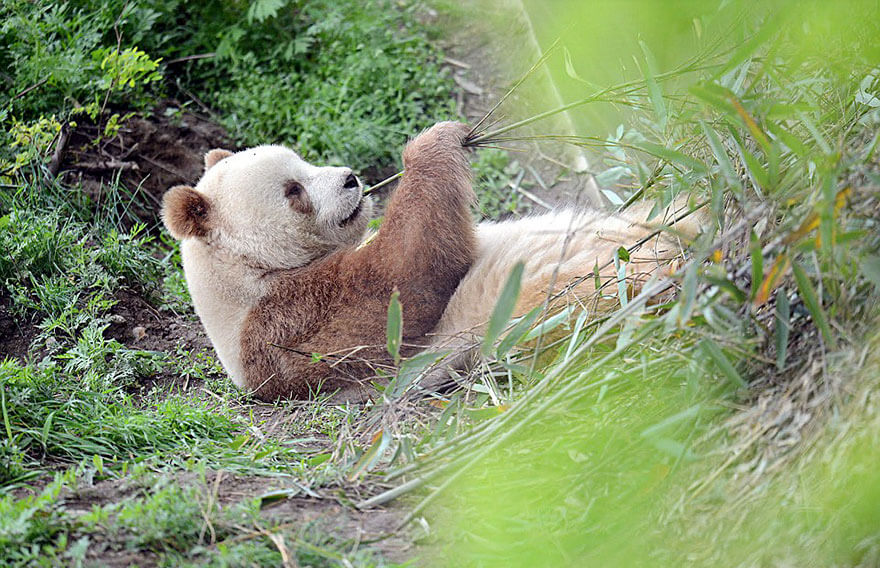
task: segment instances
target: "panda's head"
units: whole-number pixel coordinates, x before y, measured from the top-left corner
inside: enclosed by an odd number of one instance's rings
[[[287,147],[266,145],[234,153],[223,150],[212,150],[205,155],[205,172],[196,187],[178,186],[171,188],[163,197],[162,218],[170,233],[177,239],[198,239],[219,253],[257,267],[268,269],[282,269],[302,266],[343,247],[356,244],[362,239],[372,212],[372,200],[363,195],[363,186],[348,167],[317,167],[306,162]]]

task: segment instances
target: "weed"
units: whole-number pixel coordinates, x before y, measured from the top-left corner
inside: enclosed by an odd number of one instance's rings
[[[483,217],[489,219],[497,219],[515,213],[522,213],[529,210],[527,204],[521,201],[520,193],[513,188],[518,173],[521,169],[517,161],[512,161],[508,153],[503,150],[488,148],[478,150],[476,159],[472,164],[474,175],[474,188],[477,195],[479,209]],[[518,183],[522,183],[521,176]]]
[[[101,392],[112,392],[115,388],[129,386],[138,378],[151,376],[159,370],[160,366],[157,353],[126,349],[117,340],[104,338],[104,331],[109,324],[99,324],[93,319],[79,336],[76,345],[58,357],[64,363],[64,373],[78,378],[86,389]]]

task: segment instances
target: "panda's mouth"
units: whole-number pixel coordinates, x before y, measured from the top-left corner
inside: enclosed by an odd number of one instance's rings
[[[355,207],[350,214],[339,223],[340,226],[344,226],[348,224],[356,218],[360,213],[362,209],[362,206],[364,198],[363,195]]]

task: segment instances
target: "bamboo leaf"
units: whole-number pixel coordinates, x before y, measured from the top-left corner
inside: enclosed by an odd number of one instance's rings
[[[731,117],[736,115],[736,111],[731,102],[731,98],[733,94],[730,90],[715,83],[703,83],[705,84],[694,85],[689,88],[689,92],[711,107],[718,111],[725,117]]]
[[[644,41],[639,40],[639,44],[645,57],[646,66],[643,72],[648,90],[655,112],[657,115],[661,130],[665,128],[667,121],[667,109],[659,86],[655,78],[658,74],[656,61],[652,53]]]
[[[823,199],[819,204],[821,208],[820,213],[820,230],[821,240],[819,244],[824,247],[829,253],[833,251],[834,243],[834,219],[836,211],[835,204],[834,180],[828,175],[824,180],[822,187]]]
[[[804,125],[813,137],[825,155],[831,155],[833,151],[831,147],[825,138],[821,133],[815,124],[805,112],[799,112],[798,115]]]
[[[771,186],[771,180],[769,172],[761,163],[756,156],[744,147],[740,147],[741,153],[747,168],[752,177],[754,183],[758,189],[768,190]]]
[[[786,291],[782,288],[777,290],[776,298],[775,325],[775,344],[777,356],[776,363],[778,370],[783,370],[785,365],[790,328],[790,307],[788,297]]]
[[[722,172],[729,185],[736,190],[738,194],[742,194],[742,188],[741,181],[717,133],[704,122],[700,121],[701,126]]]
[[[786,253],[781,253],[775,260],[769,272],[762,282],[754,299],[753,303],[756,307],[765,304],[769,299],[771,293],[775,290],[790,267],[790,259]]]
[[[567,322],[575,308],[573,305],[563,309],[558,313],[546,319],[532,329],[522,338],[525,343],[548,333],[563,323]]]
[[[760,144],[765,153],[771,153],[771,144],[768,138],[756,121],[732,92],[729,96],[732,104],[736,112],[743,121],[754,139]]]
[[[702,404],[699,403],[684,410],[674,414],[649,427],[644,429],[640,434],[641,437],[645,438],[657,435],[665,429],[696,417],[703,408]]]
[[[402,361],[399,366],[398,371],[396,375],[389,385],[389,390],[392,397],[399,397],[421,373],[441,359],[449,355],[448,351],[426,351]]]
[[[738,387],[745,387],[748,385],[721,349],[713,340],[706,338],[700,341],[699,346],[700,350],[711,360],[712,360],[724,376],[733,384]]]
[[[299,495],[303,491],[298,487],[294,487],[292,488],[287,488],[269,491],[259,496],[260,505],[258,506],[262,509],[279,502]]]
[[[689,321],[696,298],[697,274],[697,263],[692,263],[686,270],[683,281],[681,295],[679,301],[682,307],[678,312],[678,322],[679,326],[683,327],[685,323]]]
[[[760,241],[753,229],[750,233],[750,248],[751,270],[751,287],[750,298],[754,300],[757,296],[760,286],[764,279],[763,268],[763,254]]]
[[[732,281],[725,277],[714,276],[710,274],[705,275],[706,280],[720,289],[728,293],[735,302],[740,303],[745,302],[748,298],[745,292],[738,288]]]
[[[859,264],[863,276],[869,280],[879,291],[880,289],[880,256],[874,255],[867,255],[862,258]]]
[[[577,344],[581,332],[587,320],[587,312],[582,310],[575,323],[568,345],[564,359],[565,361],[569,360],[573,351]]]
[[[649,142],[641,142],[633,145],[638,149],[660,158],[674,165],[686,166],[698,173],[704,174],[708,172],[706,165],[692,157],[676,150],[671,149],[661,145]]]
[[[507,326],[518,299],[524,267],[523,262],[517,262],[511,271],[500,294],[489,320],[485,337],[482,346],[483,355],[489,356],[496,340]]]
[[[499,359],[503,358],[512,348],[522,340],[532,326],[543,310],[543,306],[537,306],[519,319],[509,333],[500,342],[496,351],[496,357]]]
[[[621,307],[626,307],[628,300],[626,278],[626,262],[621,259],[620,254],[620,249],[615,251],[614,260],[614,264],[616,269],[618,296]],[[624,250],[623,247],[620,248]]]
[[[766,123],[767,129],[798,156],[802,158],[808,158],[810,154],[810,151],[805,144],[779,124],[770,121]]]
[[[693,461],[698,458],[690,449],[680,442],[666,437],[652,437],[647,440],[658,450],[677,460],[682,459],[686,461]]]
[[[822,307],[821,302],[813,285],[803,268],[797,263],[793,263],[792,267],[799,292],[813,320],[826,342],[830,347],[834,347],[836,343],[824,311]]]
[[[387,349],[397,366],[400,362],[400,348],[402,341],[402,306],[399,300],[399,291],[395,288],[392,292],[388,308],[386,333],[387,343]]]
[[[373,436],[370,448],[366,450],[354,467],[351,473],[347,479],[352,482],[372,468],[385,452],[391,442],[391,436],[383,429],[378,432]]]

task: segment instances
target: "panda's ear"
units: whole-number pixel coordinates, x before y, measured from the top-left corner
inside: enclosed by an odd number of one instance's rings
[[[212,167],[221,160],[227,157],[232,155],[233,153],[227,150],[223,149],[213,149],[205,154],[204,158],[205,172]]]
[[[171,188],[164,194],[161,213],[162,219],[166,227],[173,237],[179,240],[192,237],[203,237],[207,235],[211,227],[212,215],[212,209],[208,198],[191,187],[180,185]]]

